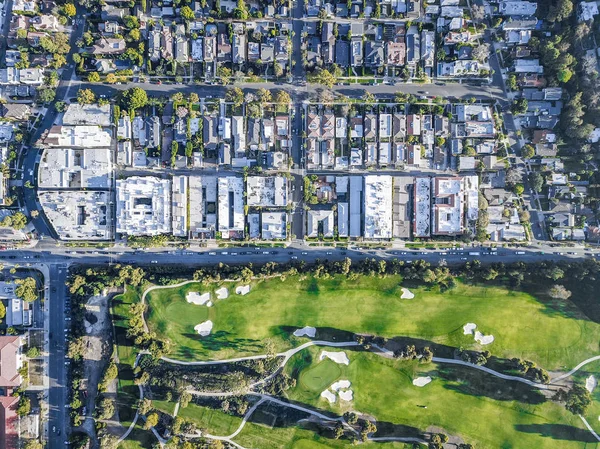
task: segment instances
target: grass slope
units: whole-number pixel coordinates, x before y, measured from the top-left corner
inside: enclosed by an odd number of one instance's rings
[[[293,329],[305,326],[375,334],[388,337],[413,336],[457,347],[474,347],[473,337],[463,335],[462,325],[473,321],[483,333],[495,335],[494,343],[486,347],[495,355],[503,357],[521,357],[533,360],[548,369],[571,367],[585,358],[597,352],[600,338],[600,326],[584,318],[573,305],[546,303],[522,292],[512,292],[500,287],[481,287],[461,284],[452,291],[442,293],[422,288],[412,289],[416,296],[414,300],[400,300],[400,278],[391,276],[384,279],[361,277],[351,281],[340,277],[330,280],[288,278],[285,282],[275,279],[256,283],[247,296],[231,295],[228,299],[219,301],[211,308],[189,304],[185,299],[187,291],[206,292],[207,288],[199,284],[190,284],[184,287],[152,291],[147,297],[149,305],[148,322],[151,329],[175,343],[171,357],[188,360],[217,359],[264,352],[264,341],[271,338],[278,350],[288,349],[306,340],[291,337]],[[212,335],[202,338],[195,333],[194,326],[208,319],[214,322]],[[227,284],[231,293],[235,285]]]

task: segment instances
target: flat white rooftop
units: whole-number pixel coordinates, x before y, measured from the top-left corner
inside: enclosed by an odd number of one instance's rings
[[[364,177],[364,237],[368,239],[388,239],[392,237],[392,177],[385,175],[368,175]]]
[[[287,204],[287,179],[281,176],[271,176],[267,177],[257,176],[247,176],[247,202],[248,206],[261,207],[285,207]]]
[[[105,127],[109,127],[111,124],[111,108],[110,104],[104,105],[93,104],[89,105],[80,105],[77,103],[68,104],[68,107],[63,116],[62,121],[62,125],[95,125]]]
[[[61,240],[109,240],[113,239],[112,228],[112,208],[110,204],[110,193],[106,191],[39,191],[38,197],[46,215]]]
[[[70,149],[65,148],[52,148],[44,150],[39,168],[39,188],[90,188],[107,189],[111,186],[113,173],[112,152],[107,148]]]

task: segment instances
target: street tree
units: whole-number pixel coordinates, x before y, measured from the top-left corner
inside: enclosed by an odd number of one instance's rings
[[[144,425],[144,429],[148,430],[153,427],[157,425],[159,421],[159,417],[157,413],[153,412],[147,416],[146,421]]]
[[[192,21],[196,18],[195,17],[194,11],[188,6],[186,5],[181,7],[180,12],[180,16],[186,21]]]
[[[133,87],[122,92],[120,98],[121,108],[127,110],[134,109],[138,109],[143,107],[147,105],[148,101],[148,97],[146,91],[138,87]]]
[[[526,144],[522,149],[522,157],[526,159],[531,159],[535,154],[535,148],[530,144]]]
[[[225,100],[228,102],[232,103],[235,108],[239,107],[243,104],[244,100],[244,95],[242,89],[238,87],[228,89],[225,96]]]
[[[98,72],[91,72],[88,76],[88,81],[91,82],[95,83],[100,81],[100,76]]]
[[[74,17],[76,14],[76,8],[74,4],[72,3],[67,3],[63,5],[62,10],[63,14],[68,17]]]
[[[92,104],[96,102],[96,97],[93,91],[89,89],[79,89],[78,93],[77,94],[77,102],[81,105]]]
[[[289,93],[284,90],[279,90],[276,95],[276,102],[281,105],[286,105],[291,103],[291,98],[289,94]]]

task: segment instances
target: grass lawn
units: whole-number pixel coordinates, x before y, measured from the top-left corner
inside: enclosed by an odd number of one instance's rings
[[[592,402],[585,415],[588,422],[596,432],[600,434],[600,387],[597,386],[592,393]],[[574,375],[573,379],[583,385],[585,385],[586,379],[591,375],[595,375],[596,380],[600,382],[600,360],[589,364],[584,367]]]
[[[285,350],[307,340],[291,336],[294,329],[313,325],[330,337],[339,331],[371,333],[387,337],[404,336],[417,337],[456,347],[477,348],[472,336],[464,336],[462,326],[468,322],[476,323],[481,333],[495,335],[495,342],[485,347],[498,357],[520,357],[532,360],[547,369],[561,369],[571,367],[587,357],[597,354],[600,337],[600,326],[584,317],[571,303],[551,304],[523,292],[513,292],[503,288],[460,285],[452,291],[441,293],[420,288],[411,289],[415,295],[414,300],[400,300],[400,277],[391,276],[384,279],[363,277],[350,281],[341,277],[330,280],[288,278],[285,282],[275,279],[253,284],[251,292],[245,296],[234,295],[235,285],[227,283],[231,296],[224,300],[215,300],[212,308],[187,303],[184,296],[190,291],[202,293],[215,290],[219,285],[208,288],[196,283],[177,288],[155,290],[148,295],[149,310],[147,321],[151,329],[174,342],[171,357],[186,360],[221,359],[241,355],[264,353],[264,341],[271,338],[277,350]],[[209,319],[215,324],[209,337],[200,337],[194,330],[194,326]]]
[[[321,348],[310,348],[293,356],[286,368],[287,373],[298,378],[297,386],[286,393],[290,400],[310,405],[339,415],[348,410],[356,410],[372,415],[378,420],[379,433],[375,436],[418,436],[418,429],[424,430],[433,425],[444,428],[449,434],[457,435],[479,448],[533,448],[542,449],[599,448],[599,444],[583,426],[580,420],[555,403],[545,401],[542,395],[522,384],[504,381],[468,368],[385,359],[374,354],[344,350],[350,359],[350,364],[333,366],[330,360],[318,361]],[[340,379],[350,380],[354,396],[352,403],[338,400],[333,404],[320,397],[321,391]],[[420,376],[432,376],[432,382],[424,387],[415,387],[411,381]],[[332,348],[336,352],[342,349]]]
[[[128,438],[119,444],[118,449],[147,449],[152,447],[158,442],[155,436],[149,431],[144,430],[139,424],[137,424],[129,435]]]

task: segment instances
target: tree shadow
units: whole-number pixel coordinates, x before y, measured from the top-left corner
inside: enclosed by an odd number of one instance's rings
[[[218,331],[207,336],[201,336],[196,333],[186,333],[182,334],[183,337],[188,338],[196,343],[204,349],[208,351],[219,351],[223,349],[228,349],[243,352],[255,352],[263,348],[262,342],[259,340],[243,338],[232,338],[231,333],[224,331]],[[192,348],[188,348],[180,344],[178,348],[178,355],[184,355],[188,357],[196,358],[196,351]]]
[[[524,403],[537,405],[546,401],[545,396],[538,390],[530,386],[520,382],[505,380],[494,377],[491,383],[492,376],[491,375],[472,368],[459,366],[438,365],[437,376],[445,381],[444,388],[463,394],[476,397],[483,396],[498,401],[518,401]]]
[[[596,443],[598,442],[594,436],[587,430],[577,428],[572,426],[561,424],[518,424],[514,426],[516,431],[527,433],[536,434],[542,437],[550,438],[556,440],[574,441],[586,443]]]

